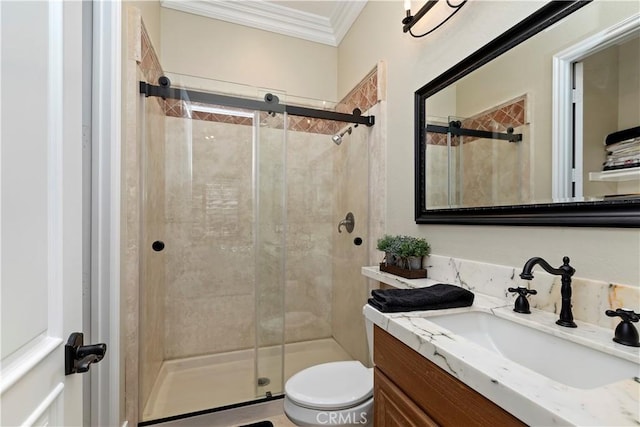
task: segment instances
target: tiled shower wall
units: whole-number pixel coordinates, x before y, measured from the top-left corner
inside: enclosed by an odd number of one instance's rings
[[[253,219],[252,174],[252,127],[232,124],[167,117],[166,122],[166,186],[167,256],[164,330],[166,343],[164,359],[173,359],[251,347],[253,339],[254,276],[252,230]]]
[[[449,166],[453,171],[457,170],[457,156],[452,146],[452,160],[449,159],[449,153],[445,142],[445,146],[438,144],[427,144],[426,149],[425,180],[426,182],[426,205],[430,208],[441,208],[449,206]],[[456,189],[455,181],[452,182],[452,189]],[[455,180],[455,171],[451,176]]]
[[[264,345],[276,345],[282,341],[281,315],[284,301],[286,321],[285,337],[287,342],[303,341],[331,336],[331,239],[334,229],[332,216],[334,183],[331,150],[336,147],[327,135],[299,132],[288,132],[285,155],[282,129],[259,129],[259,203],[253,198],[252,171],[253,127],[242,125],[167,117],[167,274],[165,308],[166,360],[251,348],[256,342],[255,323],[258,319],[260,342]],[[282,205],[284,190],[287,198],[286,223]],[[281,259],[284,250],[287,271],[283,277]],[[284,188],[283,166],[289,185]],[[285,249],[282,245],[285,230],[287,234]],[[254,238],[261,242],[254,246]],[[257,256],[258,268],[253,262]]]
[[[285,343],[323,338],[353,330],[340,341],[356,357],[366,361],[366,345],[360,307],[366,302],[366,295],[353,296],[367,291],[358,268],[368,263],[367,245],[358,248],[362,259],[356,263],[352,257],[336,257],[335,235],[338,221],[354,206],[359,207],[359,227],[367,227],[368,192],[367,153],[370,133],[364,125],[353,133],[360,136],[360,144],[351,145],[347,136],[342,151],[329,138],[348,124],[288,115],[285,153],[283,115],[260,114],[259,145],[259,206],[252,200],[251,163],[251,119],[221,114],[190,112],[182,102],[166,101],[167,127],[167,207],[169,236],[180,253],[168,260],[165,327],[166,333],[165,359],[172,359],[251,348],[258,342],[260,346],[280,344],[284,335]],[[367,109],[378,103],[377,66],[339,105],[341,111],[352,111],[358,104]],[[357,190],[344,194],[339,188],[353,187],[355,181]],[[355,146],[359,146],[359,154],[346,156]],[[344,298],[332,297],[336,288]],[[282,199],[286,196],[286,212],[282,210]],[[365,239],[369,230],[360,228],[361,234]],[[338,317],[332,316],[335,309],[343,314]],[[286,189],[283,182],[283,169],[286,173]],[[257,220],[257,230],[249,228]],[[338,327],[345,324],[357,326],[348,328]],[[213,232],[207,228],[216,223]],[[341,264],[339,275],[334,271]],[[283,251],[286,264],[281,263]],[[255,256],[257,269],[252,264]],[[282,313],[285,317],[283,332]]]
[[[333,246],[332,237],[336,231],[337,225],[334,218],[336,182],[334,171],[334,152],[337,146],[332,142],[330,135],[289,131],[287,135],[287,176],[286,194],[287,206],[286,267],[284,297],[285,301],[285,342],[294,342],[327,337],[331,337],[332,289],[332,258]]]
[[[366,278],[361,275],[361,266],[369,265],[368,252],[369,240],[374,238],[370,233],[369,183],[370,145],[373,141],[372,134],[373,130],[363,126],[355,127],[351,136],[345,136],[341,145],[333,147],[335,185],[334,192],[335,203],[333,218],[344,219],[348,212],[353,212],[355,220],[355,226],[352,233],[348,233],[343,226],[342,233],[337,233],[335,229],[337,223],[331,224],[333,250],[331,251],[333,271],[332,284],[331,316],[333,336],[340,345],[353,357],[367,365],[369,360],[362,308],[366,302],[368,291]],[[364,242],[359,245],[353,241],[360,237]],[[378,106],[374,106],[369,112],[376,110]]]
[[[455,147],[456,151],[461,149],[462,155],[461,165],[463,169],[460,180],[462,194],[458,195],[462,206],[510,205],[528,202],[529,186],[528,161],[529,137],[520,142],[516,143],[500,140],[479,139],[469,144],[464,144],[460,147]],[[516,129],[519,134],[524,130]]]
[[[144,132],[140,135],[139,143],[141,147],[139,169],[142,173],[140,208],[141,219],[140,230],[140,261],[139,310],[140,316],[139,339],[139,354],[144,362],[139,366],[142,371],[140,385],[140,404],[146,402],[164,359],[165,335],[163,324],[165,317],[165,309],[164,305],[167,255],[165,251],[156,252],[150,249],[155,240],[165,241],[165,148],[163,143],[165,132],[165,119],[162,104],[157,98],[147,98],[143,100],[137,100],[144,104]],[[144,27],[141,28],[141,60],[138,67],[137,77],[143,79],[155,79],[163,73]]]

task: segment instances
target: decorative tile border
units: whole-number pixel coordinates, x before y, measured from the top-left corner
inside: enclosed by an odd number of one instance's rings
[[[504,104],[469,118],[463,120],[461,125],[465,128],[495,132],[505,133],[509,127],[516,128],[525,124],[526,110],[526,94]],[[482,138],[469,137],[465,137],[464,144]]]
[[[426,142],[428,145],[432,145],[447,146],[447,134],[442,134],[438,133],[428,132],[427,135]],[[452,145],[456,145],[458,144],[454,142],[455,140],[456,139],[452,139]]]
[[[359,108],[363,112],[368,110],[379,101],[378,96],[378,67],[377,65],[341,100],[336,109],[336,111],[346,113],[352,113],[355,108]]]
[[[141,59],[139,63],[139,66],[143,74],[146,81],[157,84],[158,80],[164,73],[154,48],[151,42],[143,22],[142,21],[141,34]],[[163,109],[164,107],[162,98],[156,98],[160,104]]]
[[[501,105],[485,111],[461,121],[463,128],[487,131],[505,133],[509,127],[516,128],[526,123],[526,106],[527,96],[524,95],[509,101]],[[426,143],[430,145],[436,145],[447,146],[447,134],[427,133]],[[464,137],[464,144],[483,138],[471,137]],[[452,138],[452,146],[458,146],[459,142],[458,138]]]

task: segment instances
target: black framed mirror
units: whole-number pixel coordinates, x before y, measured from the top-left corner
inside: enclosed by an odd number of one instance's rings
[[[555,1],[549,3],[415,92],[415,221],[419,224],[468,224],[614,227],[640,227],[640,194],[635,193],[636,180],[632,191],[613,196],[555,199],[549,194],[548,199],[534,195],[534,186],[526,181],[535,174],[526,174],[532,166],[534,148],[542,152],[540,144],[550,145],[550,137],[533,141],[532,134],[538,137],[545,132],[532,131],[529,113],[521,113],[519,119],[510,118],[514,124],[497,123],[491,119],[497,128],[479,132],[472,125],[475,117],[459,116],[459,111],[431,113],[429,103],[435,100],[461,80],[490,62],[509,63],[505,54],[522,48],[521,44],[542,32],[541,37],[549,37],[553,24],[565,25],[565,19],[592,1]],[[478,143],[466,144],[470,140],[483,139],[492,140],[494,163],[511,163],[526,179],[505,172],[501,199],[491,203],[480,201],[460,203],[462,188],[460,170],[473,171],[472,161],[481,157],[469,147],[481,147]],[[535,97],[525,91],[504,96],[493,111],[500,115],[507,107],[514,108],[528,102],[532,105],[541,98],[539,91]],[[549,174],[539,179],[538,188],[551,188],[551,179]],[[484,191],[498,191],[474,188],[465,190],[468,195],[480,194]],[[551,111],[544,111],[545,119],[551,124]],[[440,177],[432,175],[439,166],[442,170]],[[552,68],[549,60],[539,66]],[[476,182],[490,179],[474,176]],[[565,44],[549,48],[563,50]],[[483,115],[489,116],[488,110],[480,109]],[[437,188],[445,183],[447,189]],[[446,154],[430,155],[439,151]],[[551,158],[541,161],[551,163]],[[484,97],[475,95],[476,100]],[[551,83],[547,82],[550,93]],[[446,163],[446,172],[442,167]]]

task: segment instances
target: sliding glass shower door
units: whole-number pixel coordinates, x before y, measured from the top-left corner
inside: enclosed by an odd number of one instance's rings
[[[256,112],[257,122],[254,129],[256,143],[254,147],[255,183],[255,199],[254,203],[255,221],[255,236],[254,297],[255,317],[254,321],[255,335],[255,371],[254,392],[256,397],[269,397],[283,393],[284,386],[284,355],[285,301],[284,290],[286,259],[285,253],[286,231],[286,193],[286,137],[285,114]]]
[[[142,173],[143,197],[141,203],[143,238],[141,255],[142,271],[140,295],[141,377],[140,401],[143,420],[156,419],[244,402],[282,392],[284,313],[283,309],[284,173],[284,145],[283,114],[267,114],[245,109],[180,100],[165,100],[149,97],[145,102],[147,124],[142,146],[143,169]],[[174,86],[182,77],[170,76]]]

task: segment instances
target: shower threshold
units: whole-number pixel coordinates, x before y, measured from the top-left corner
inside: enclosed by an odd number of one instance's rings
[[[268,393],[274,396],[282,393],[283,387],[280,372],[282,368],[278,347],[260,349],[260,375],[269,379],[269,383],[262,386],[257,386],[254,370],[254,349],[168,361],[163,363],[142,415],[142,421],[154,420],[236,404],[266,397]],[[321,339],[285,345],[285,366],[284,381],[300,370],[321,363],[352,359],[340,345],[332,338]]]

